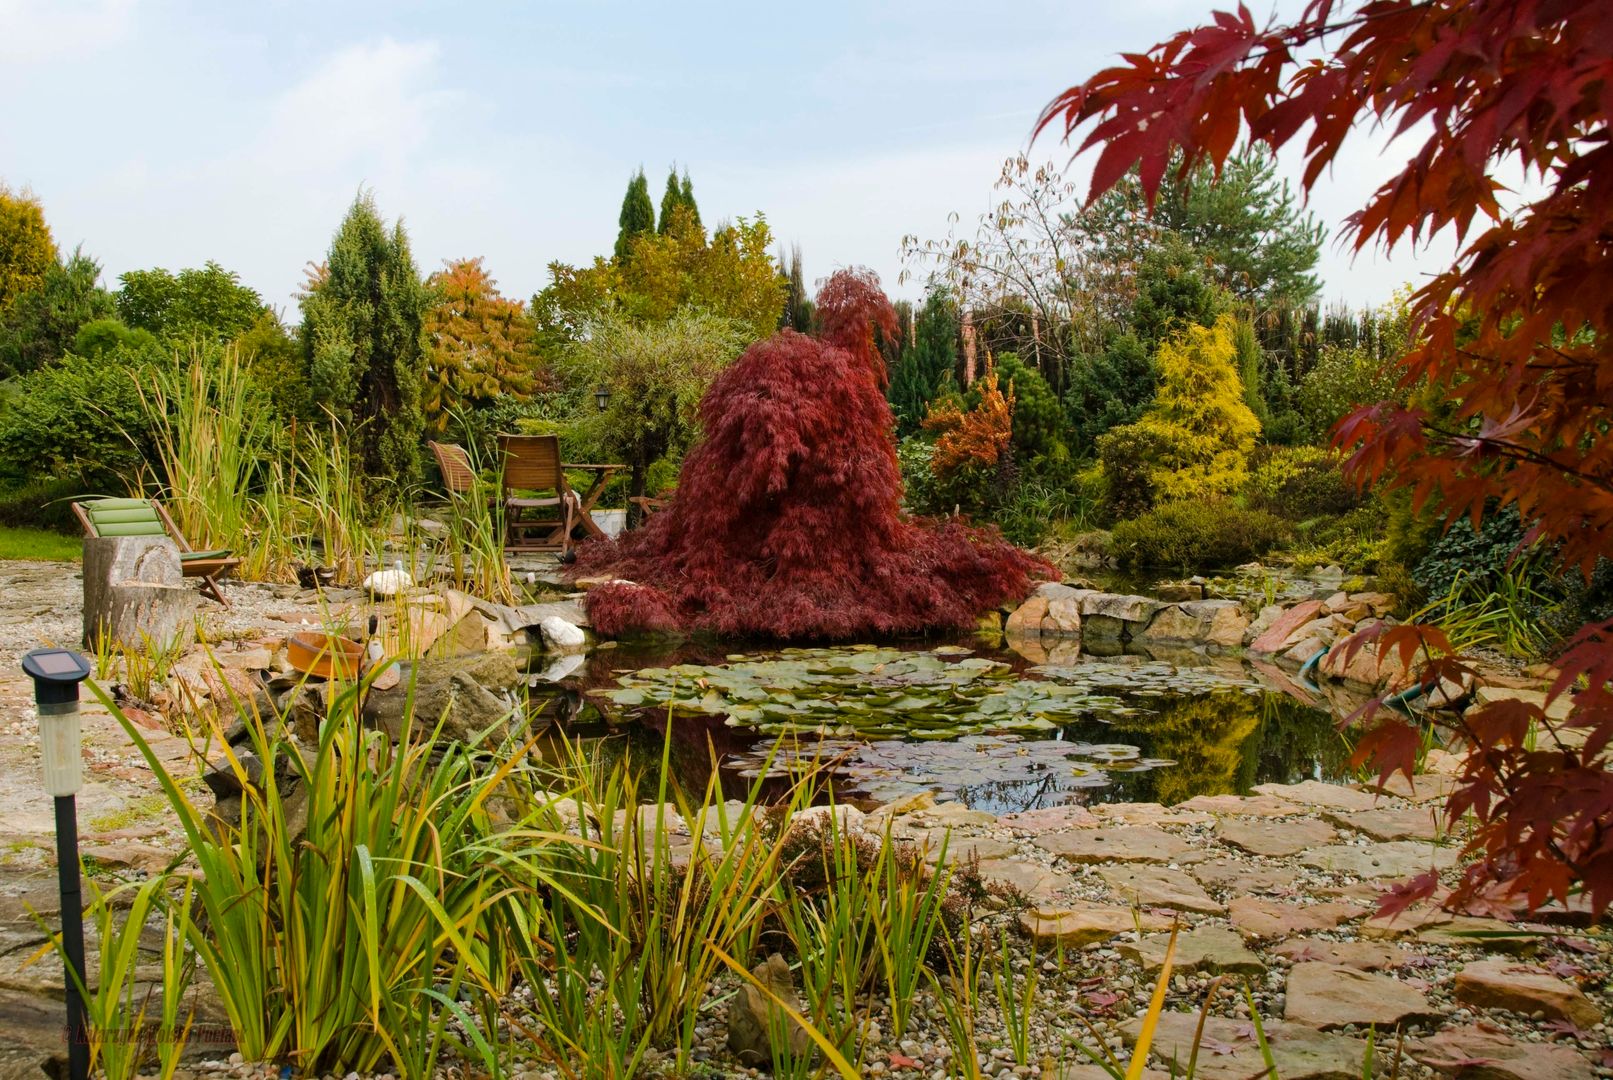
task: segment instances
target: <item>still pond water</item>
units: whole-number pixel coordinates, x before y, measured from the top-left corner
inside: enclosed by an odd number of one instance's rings
[[[618,648],[598,651],[566,681],[567,691],[544,706],[557,736],[583,739],[596,759],[658,760],[670,716],[674,780],[696,796],[710,776],[714,755],[724,796],[740,798],[758,775],[782,792],[790,771],[814,760],[831,763],[837,798],[873,804],[925,791],[997,814],[1069,803],[1158,801],[1169,805],[1200,794],[1247,793],[1256,783],[1347,779],[1348,751],[1324,698],[1307,704],[1240,658],[1191,654],[1095,656],[1079,652],[1042,665],[973,639],[874,646],[730,652],[728,647],[687,645],[659,652]]]

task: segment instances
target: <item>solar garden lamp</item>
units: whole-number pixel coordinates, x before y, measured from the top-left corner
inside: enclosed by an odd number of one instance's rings
[[[594,388],[593,395],[598,410],[602,413],[607,410],[611,396],[611,393],[607,385],[600,383]]]
[[[36,709],[40,720],[45,792],[54,798],[63,949],[67,966],[65,985],[69,1071],[70,1080],[87,1080],[89,1045],[81,990],[85,977],[81,882],[77,830],[76,795],[82,785],[81,728],[79,705],[79,685],[90,673],[89,663],[79,654],[59,647],[33,650],[23,658],[23,670],[34,682]]]

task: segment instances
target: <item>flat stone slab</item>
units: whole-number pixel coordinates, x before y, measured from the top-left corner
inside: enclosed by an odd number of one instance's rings
[[[1101,824],[1100,819],[1084,806],[1071,804],[1018,812],[1005,815],[998,819],[1000,824],[1008,827],[1019,833],[1031,835],[1068,829],[1091,828]]]
[[[1409,779],[1402,773],[1396,772],[1380,785],[1375,782],[1355,786],[1370,794],[1380,793],[1420,803],[1445,800],[1456,787],[1455,777],[1441,773],[1421,773]]]
[[[1022,859],[983,859],[977,869],[981,879],[988,884],[1012,889],[1032,903],[1045,905],[1054,900],[1060,891],[1074,883],[1071,878],[1036,863]]]
[[[1250,950],[1239,935],[1221,927],[1205,926],[1178,934],[1172,971],[1184,973],[1227,973],[1253,976],[1265,974],[1266,966],[1259,956]],[[1162,966],[1169,939],[1169,935],[1157,935],[1145,938],[1134,944],[1124,943],[1117,946],[1119,953],[1141,963],[1146,972],[1157,972]]]
[[[1379,804],[1379,799],[1373,795],[1354,788],[1307,779],[1299,784],[1289,785],[1270,783],[1256,786],[1253,790],[1258,794],[1268,795],[1287,800],[1312,809],[1327,809],[1351,811],[1372,809]]]
[[[1018,847],[1010,842],[992,837],[968,837],[955,835],[946,838],[945,858],[948,864],[954,865],[974,860],[1000,859],[1014,854]],[[927,839],[925,847],[925,861],[933,864],[940,862],[943,837],[940,831],[934,831]]]
[[[1596,1074],[1592,1064],[1580,1053],[1568,1047],[1535,1042],[1518,1042],[1504,1034],[1474,1026],[1443,1030],[1427,1038],[1407,1042],[1407,1049],[1411,1056],[1422,1064],[1457,1080],[1593,1080]]]
[[[1093,812],[1102,822],[1129,825],[1176,826],[1207,824],[1214,820],[1209,814],[1180,807],[1167,807],[1157,803],[1106,803],[1091,808]]]
[[[1373,840],[1382,842],[1408,840],[1432,841],[1443,838],[1445,833],[1435,809],[1429,806],[1409,807],[1380,806],[1372,809],[1355,811],[1322,810],[1321,818],[1339,827],[1362,833]]]
[[[1181,911],[1220,915],[1226,908],[1207,894],[1194,879],[1183,872],[1155,866],[1104,867],[1098,874],[1120,901],[1137,906],[1171,908]]]
[[[1576,986],[1537,967],[1505,961],[1481,961],[1467,964],[1456,976],[1453,986],[1455,1000],[1480,1008],[1504,1009],[1530,1016],[1541,1012],[1546,1019],[1565,1020],[1583,1029],[1591,1029],[1602,1020],[1601,1010]]]
[[[1244,937],[1256,940],[1272,940],[1289,937],[1295,934],[1329,930],[1366,913],[1361,907],[1335,902],[1327,902],[1305,905],[1284,902],[1253,896],[1237,896],[1229,903],[1228,913],[1233,924]]]
[[[1289,894],[1293,892],[1294,876],[1291,869],[1257,864],[1229,858],[1218,858],[1195,863],[1188,870],[1205,888],[1220,889],[1233,889],[1241,893],[1259,892]]]
[[[1074,863],[1133,862],[1162,863],[1178,861],[1201,853],[1185,840],[1158,827],[1142,826],[1118,826],[1084,830],[1078,832],[1035,835],[1033,842],[1038,846],[1061,858]]]
[[[1148,932],[1169,929],[1170,921],[1164,917],[1116,905],[1076,902],[1066,906],[1047,908],[1033,908],[1020,915],[1021,928],[1038,944],[1078,947],[1108,940],[1119,935],[1137,931]]]
[[[1367,1046],[1364,1040],[1324,1032],[1276,1019],[1264,1021],[1262,1026],[1282,1080],[1359,1080]],[[1205,1019],[1196,1065],[1196,1080],[1267,1080],[1270,1074],[1249,1022],[1212,1016]],[[1160,1016],[1150,1049],[1154,1059],[1169,1068],[1174,1063],[1176,1075],[1184,1074],[1199,1033],[1198,1012],[1164,1012]],[[1135,1047],[1142,1022],[1139,1017],[1119,1026],[1126,1045]]]
[[[1350,967],[1365,971],[1378,971],[1399,967],[1412,957],[1412,953],[1396,945],[1367,941],[1333,941],[1312,938],[1290,940],[1276,945],[1273,951],[1294,963],[1317,962]]]
[[[1364,1027],[1370,1024],[1383,1031],[1404,1023],[1438,1015],[1424,994],[1415,988],[1385,975],[1369,973],[1351,967],[1315,962],[1297,963],[1290,971],[1286,988],[1285,1019],[1325,1030],[1352,1025]]]
[[[1296,605],[1282,613],[1274,622],[1249,645],[1249,652],[1272,654],[1280,651],[1291,634],[1298,628],[1314,619],[1321,611],[1323,604],[1321,600],[1308,600]]]
[[[1284,858],[1331,844],[1337,835],[1333,829],[1323,822],[1312,819],[1247,821],[1235,819],[1224,819],[1217,823],[1216,834],[1219,839],[1252,854],[1275,858]]]
[[[1257,817],[1285,817],[1304,813],[1304,808],[1289,800],[1267,795],[1245,796],[1223,794],[1219,795],[1200,795],[1177,804],[1176,810],[1195,811],[1218,815]]]
[[[1437,846],[1422,842],[1398,841],[1363,845],[1340,844],[1319,849],[1302,856],[1300,860],[1304,865],[1335,873],[1347,874],[1367,879],[1408,877],[1431,870],[1446,870],[1456,865],[1458,848],[1451,846]]]

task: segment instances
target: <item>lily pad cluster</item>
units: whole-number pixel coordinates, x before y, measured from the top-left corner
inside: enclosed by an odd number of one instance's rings
[[[602,694],[619,707],[670,709],[674,714],[722,716],[729,725],[750,727],[767,736],[800,735],[867,740],[897,739],[950,740],[976,733],[1050,734],[1077,720],[1129,714],[1134,710],[1111,693],[1099,692],[1092,683],[1047,676],[1027,679],[1005,663],[966,654],[970,651],[955,646],[920,652],[856,645],[846,649],[790,649],[764,656],[735,655],[722,665],[647,668],[620,674],[619,687]]]

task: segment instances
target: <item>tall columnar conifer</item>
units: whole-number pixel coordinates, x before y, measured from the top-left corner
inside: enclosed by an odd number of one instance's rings
[[[641,168],[630,180],[624,197],[619,217],[619,230],[614,250],[615,261],[620,265],[630,259],[634,240],[638,236],[656,232],[656,215],[644,173]]]
[[[18,296],[41,288],[49,271],[59,263],[57,249],[38,200],[27,192],[15,193],[0,184],[0,319],[4,316]]]
[[[326,263],[302,301],[305,360],[313,400],[347,425],[355,456],[365,475],[384,487],[398,488],[411,483],[417,473],[424,422],[420,400],[425,363],[423,320],[431,298],[418,273],[401,220],[387,229],[368,191],[357,197],[333,240]]]
[[[680,202],[689,212],[696,227],[702,227],[701,217],[693,194],[691,179],[686,169],[682,177],[680,191]]]

